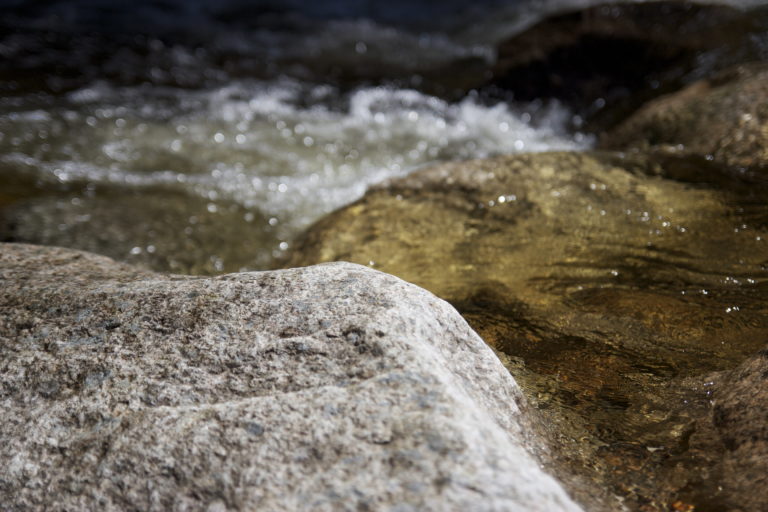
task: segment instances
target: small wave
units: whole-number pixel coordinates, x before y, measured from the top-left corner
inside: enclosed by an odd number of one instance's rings
[[[105,182],[132,187],[172,186],[206,197],[228,198],[280,220],[282,233],[286,238],[324,214],[361,196],[369,185],[431,162],[480,157],[503,153],[586,148],[592,139],[567,133],[568,112],[556,106],[537,108],[535,127],[529,111],[502,103],[488,106],[471,97],[455,104],[414,90],[379,87],[360,88],[346,94],[333,87],[284,79],[275,81],[243,81],[205,91],[155,87],[117,87],[101,82],[57,99],[42,117],[37,109],[15,109],[0,116],[0,149],[4,162],[61,182]]]

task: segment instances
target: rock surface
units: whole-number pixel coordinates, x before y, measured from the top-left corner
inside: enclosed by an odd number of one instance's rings
[[[601,153],[543,153],[446,164],[426,169],[369,191],[363,199],[323,219],[306,233],[286,266],[340,260],[368,264],[422,286],[451,302],[487,342],[506,355],[506,362],[535,405],[548,418],[554,444],[560,451],[559,464],[594,480],[593,485],[570,487],[577,497],[588,495],[596,488],[607,488],[634,510],[667,510],[678,499],[704,510],[708,497],[699,493],[710,476],[685,455],[693,426],[708,411],[707,375],[736,367],[745,357],[759,349],[768,334],[767,287],[768,191],[757,186],[748,190],[695,186],[665,178],[666,170],[658,162],[642,156]]]
[[[768,346],[748,358],[734,370],[713,373],[705,382],[709,405],[706,409],[706,413],[696,420],[689,442],[690,449],[685,457],[697,459],[704,473],[717,476],[699,492],[707,497],[706,502],[695,510],[716,511],[768,511],[768,502],[765,498],[765,492],[754,492],[768,488]]]
[[[729,508],[750,511],[768,511],[768,502],[763,494],[754,494],[753,489],[768,489],[768,347],[766,347],[729,374],[720,386],[720,392],[716,393],[713,420],[714,425],[726,450],[722,461],[725,492],[731,499]]]
[[[652,101],[602,138],[601,147],[614,149],[637,148],[645,149],[655,146],[682,146],[674,152],[678,154],[697,155],[718,164],[741,171],[748,178],[764,179],[768,173],[768,65],[745,65],[720,74],[709,80],[697,82],[680,91]]]
[[[761,9],[746,13],[730,7],[679,1],[652,1],[640,3],[610,3],[552,16],[500,45],[493,83],[514,93],[516,99],[528,101],[554,97],[590,119],[590,128],[597,129],[614,124],[650,98],[675,90],[698,77],[706,76],[715,70],[738,63],[766,57],[765,31],[768,26],[768,11]]]
[[[0,441],[0,502],[4,510],[580,510],[523,447],[530,433],[523,425],[519,387],[489,349],[447,303],[392,276],[347,263],[284,271],[236,274],[208,279],[150,274],[102,257],[66,249],[4,244],[0,246]]]

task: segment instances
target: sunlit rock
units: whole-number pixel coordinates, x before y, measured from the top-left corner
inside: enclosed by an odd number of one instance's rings
[[[720,74],[711,79],[697,82],[683,90],[657,99],[649,103],[605,136],[601,142],[602,147],[618,149],[633,148],[666,147],[666,151],[678,155],[694,155],[730,169],[747,178],[764,177],[768,169],[768,66],[754,64],[742,66]]]
[[[496,348],[551,427],[553,442],[561,452],[559,471],[581,474],[581,480],[568,480],[577,496],[588,496],[596,489],[607,488],[627,504],[649,510],[667,510],[675,498],[701,505],[710,498],[704,491],[719,482],[685,454],[694,423],[708,412],[706,374],[732,368],[763,344],[768,331],[766,278],[768,232],[767,191],[755,186],[742,196],[738,189],[705,188],[663,178],[664,168],[647,158],[606,153],[546,153],[442,164],[374,188],[361,200],[324,218],[303,236],[287,266],[344,260],[372,266],[424,287],[453,303],[487,342]]]
[[[580,511],[553,478],[544,473],[527,449],[535,449],[534,433],[527,429],[520,389],[485,344],[447,303],[394,277],[351,264],[337,264],[275,272],[233,274],[209,279],[150,274],[96,255],[55,248],[0,244],[0,397],[0,504],[12,510],[483,510]]]

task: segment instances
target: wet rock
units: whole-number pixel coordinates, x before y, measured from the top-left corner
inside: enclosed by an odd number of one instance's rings
[[[601,147],[619,149],[632,148],[667,147],[667,152],[676,155],[693,155],[732,169],[745,178],[765,180],[765,176],[768,171],[768,65],[745,65],[720,74],[711,79],[697,82],[678,92],[657,99],[649,103],[601,139]]]
[[[768,25],[768,13],[764,8],[746,12],[730,7],[673,1],[607,4],[552,16],[499,45],[493,85],[514,92],[515,99],[529,101],[546,98],[558,99],[588,119],[590,128],[597,131],[620,121],[650,98],[675,90],[699,77],[707,76],[715,70],[738,63],[766,57],[765,30]]]
[[[702,469],[697,482],[695,478],[679,495],[680,504],[689,504],[691,496],[696,494],[706,498],[695,510],[714,511],[768,511],[765,495],[768,479],[768,397],[765,391],[768,374],[768,348],[763,348],[733,370],[713,373],[700,384],[704,401],[700,404],[699,413],[692,423],[688,451],[678,457],[693,460]]]
[[[322,219],[302,237],[286,266],[341,260],[370,265],[424,287],[451,302],[502,357],[546,421],[559,457],[555,469],[584,503],[599,489],[607,489],[635,510],[667,510],[681,495],[681,489],[694,488],[686,498],[702,510],[707,497],[696,493],[706,479],[697,458],[686,458],[692,426],[708,409],[706,375],[735,367],[768,336],[765,244],[768,233],[767,191],[756,186],[744,197],[739,190],[697,186],[668,179],[658,162],[637,154],[630,156],[607,153],[542,153],[445,164],[429,168],[370,190],[363,199]]]
[[[765,489],[768,489],[768,346],[729,374],[721,385],[716,397],[713,414],[713,423],[725,448],[722,461],[725,492],[731,499],[729,506],[733,509],[763,511],[768,510],[768,504],[765,499]]]
[[[235,274],[209,279],[151,274],[96,255],[64,249],[3,243],[0,247],[0,402],[5,413],[0,418],[0,502],[14,510],[256,510],[579,510],[555,481],[544,473],[523,446],[534,447],[524,424],[519,388],[487,347],[448,304],[396,278],[355,265],[337,264],[285,271]]]

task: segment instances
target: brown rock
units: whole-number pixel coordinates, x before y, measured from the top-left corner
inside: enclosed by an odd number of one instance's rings
[[[747,178],[764,180],[768,171],[768,68],[764,64],[739,67],[712,79],[697,82],[678,92],[657,99],[649,103],[602,138],[600,145],[605,148],[620,149],[672,146],[671,152],[676,155],[693,155],[732,169]]]
[[[713,418],[714,425],[725,447],[724,456],[722,461],[725,491],[731,500],[730,507],[747,511],[768,511],[768,502],[765,492],[756,494],[755,490],[768,490],[768,346],[729,374],[720,386],[720,390],[716,395]]]

